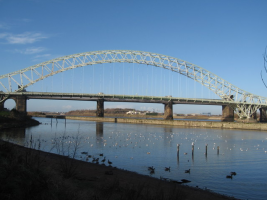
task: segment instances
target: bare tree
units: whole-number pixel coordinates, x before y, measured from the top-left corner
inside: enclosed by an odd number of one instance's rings
[[[266,45],[265,51],[263,55],[264,63],[264,67],[266,74],[267,72],[267,47]],[[266,88],[267,88],[267,86],[262,76],[262,70],[261,73],[261,78]]]

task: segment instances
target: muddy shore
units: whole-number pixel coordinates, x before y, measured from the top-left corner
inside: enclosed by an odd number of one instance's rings
[[[153,178],[149,176],[142,175],[132,172],[108,166],[71,159],[66,157],[23,147],[1,141],[0,144],[0,150],[2,150],[4,145],[9,145],[13,153],[12,163],[16,165],[16,160],[18,165],[27,164],[26,167],[34,168],[38,168],[37,172],[44,170],[47,177],[41,179],[46,179],[51,186],[46,185],[46,190],[54,190],[54,183],[60,181],[64,186],[64,191],[56,191],[63,193],[69,191],[75,190],[77,194],[76,198],[81,199],[93,198],[94,199],[166,199],[188,199],[186,200],[200,199],[217,200],[234,199],[234,198],[214,193],[210,191],[178,184],[174,181],[165,181]],[[19,178],[15,176],[14,180],[10,179],[2,180],[0,185],[9,184],[5,182],[15,181]],[[39,188],[38,193],[43,192]],[[50,191],[45,191],[45,193],[50,193]],[[46,195],[44,194],[35,194],[38,195]],[[23,177],[26,179],[31,177]],[[60,199],[58,198],[50,198],[53,199]],[[36,170],[31,169],[32,172]],[[30,162],[32,159],[32,165]],[[63,187],[62,185],[57,187]],[[65,194],[60,195],[65,196]]]

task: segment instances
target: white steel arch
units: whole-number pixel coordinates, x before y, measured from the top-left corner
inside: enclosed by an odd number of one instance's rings
[[[50,76],[72,69],[89,65],[118,62],[134,63],[150,65],[170,70],[181,74],[201,84],[209,89],[226,101],[234,101],[237,103],[234,109],[235,109],[240,117],[248,117],[258,109],[258,108],[267,106],[267,98],[252,94],[241,89],[235,86],[211,72],[191,63],[172,57],[154,53],[140,51],[126,50],[105,50],[101,51],[95,51],[75,54],[54,59],[14,72],[0,76],[0,90],[5,94],[12,92],[12,83],[19,85],[15,92],[20,92],[29,86]],[[3,98],[0,102],[5,100]]]

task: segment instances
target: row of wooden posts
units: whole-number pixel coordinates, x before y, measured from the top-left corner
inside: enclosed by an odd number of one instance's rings
[[[58,123],[58,119],[57,121],[58,117],[54,117],[56,120],[56,124]],[[52,121],[53,117],[51,117],[51,127],[52,125]],[[66,118],[64,118],[65,120],[65,127],[66,125]],[[62,118],[61,117],[61,119],[62,119]]]
[[[179,156],[180,148],[180,144],[177,144],[177,156]],[[205,155],[207,155],[208,144],[206,144],[205,147]],[[194,155],[194,143],[192,143],[192,155]],[[218,145],[217,147],[217,153],[219,156],[219,151],[220,147]]]

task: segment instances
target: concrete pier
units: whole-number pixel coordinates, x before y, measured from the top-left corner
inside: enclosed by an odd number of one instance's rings
[[[224,122],[233,122],[234,120],[234,110],[228,105],[222,105],[222,116],[221,121]]]
[[[97,106],[96,117],[104,117],[104,100],[103,99],[99,99],[98,101],[97,99]]]
[[[164,120],[173,120],[173,104],[170,100],[169,102],[164,104],[165,105],[164,108]]]
[[[27,97],[25,96],[15,96],[17,97],[12,97],[12,98],[16,103],[16,110],[18,111],[26,114],[27,112]]]

